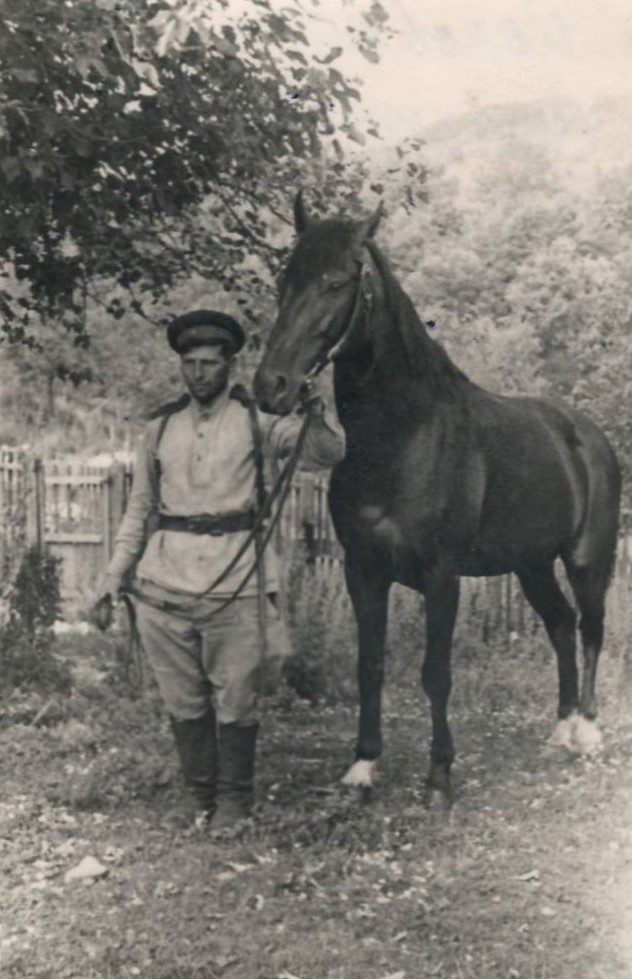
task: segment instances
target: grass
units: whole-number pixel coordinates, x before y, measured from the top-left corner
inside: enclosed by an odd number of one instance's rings
[[[623,681],[629,676],[625,592],[612,596],[619,604],[600,673],[601,715],[606,747],[598,758],[582,759],[544,745],[556,713],[554,661],[540,633],[484,644],[468,615],[459,623],[451,715],[458,753],[455,775],[458,800],[451,815],[421,805],[421,785],[427,763],[428,711],[420,690],[416,600],[401,594],[391,644],[384,725],[386,748],[374,797],[368,805],[340,788],[339,779],[351,759],[355,728],[352,638],[344,597],[337,591],[319,604],[316,588],[310,597],[314,643],[328,643],[322,657],[335,656],[335,696],[318,687],[311,701],[288,695],[265,713],[260,749],[257,820],[234,840],[221,846],[189,832],[189,804],[182,790],[165,717],[152,683],[134,700],[125,684],[115,640],[95,635],[64,639],[64,652],[74,665],[72,695],[21,693],[0,704],[0,867],[5,885],[0,893],[0,973],[4,979],[224,979],[426,979],[628,979],[632,971],[632,854],[629,698]],[[108,867],[107,877],[89,884],[64,883],[64,873],[90,853]],[[307,651],[307,626],[294,607],[294,634],[302,629]]]

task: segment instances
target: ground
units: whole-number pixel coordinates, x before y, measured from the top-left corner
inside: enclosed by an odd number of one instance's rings
[[[459,757],[455,766],[457,801],[451,813],[422,807],[421,781],[427,763],[428,713],[411,668],[389,687],[385,723],[386,748],[373,798],[364,802],[338,783],[351,757],[355,726],[354,705],[315,706],[289,696],[266,711],[261,739],[257,820],[234,840],[219,844],[192,833],[165,718],[151,684],[134,700],[99,640],[91,638],[75,650],[75,690],[70,698],[18,693],[3,705],[1,738],[0,855],[0,973],[4,979],[377,979],[626,979],[632,975],[632,772],[629,768],[632,728],[622,690],[629,676],[625,658],[605,656],[602,672],[604,748],[598,756],[585,759],[545,745],[554,724],[554,667],[541,642],[533,654],[529,639],[483,663],[473,658],[456,664],[452,716]],[[108,873],[91,882],[65,881],[65,874],[89,854],[99,860]]]

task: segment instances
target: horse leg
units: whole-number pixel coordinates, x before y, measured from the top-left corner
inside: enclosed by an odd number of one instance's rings
[[[381,694],[384,676],[384,663],[388,600],[390,581],[371,568],[369,562],[347,558],[345,568],[347,586],[357,621],[359,646],[358,675],[360,706],[358,739],[356,749],[356,760],[342,780],[344,784],[367,790],[372,789],[375,763],[382,751],[381,722]]]
[[[426,653],[422,670],[422,686],[430,701],[432,724],[430,768],[426,784],[428,802],[435,790],[439,792],[447,806],[452,805],[453,797],[450,771],[455,753],[447,716],[447,708],[451,687],[451,651],[453,631],[458,609],[459,593],[459,578],[429,575],[426,581]]]
[[[585,754],[595,750],[601,742],[601,735],[594,721],[597,713],[596,697],[595,692],[598,661],[604,637],[605,598],[610,576],[611,561],[609,560],[599,565],[576,566],[569,562],[567,566],[567,574],[579,607],[580,615],[580,632],[582,640],[583,670],[579,706],[581,715],[575,727],[574,736],[576,748]]]
[[[576,653],[576,615],[563,593],[555,577],[553,562],[528,566],[517,573],[526,598],[543,622],[556,655],[557,662],[559,690],[558,713],[559,723],[551,739],[552,744],[571,747],[572,731],[572,720],[579,705]]]

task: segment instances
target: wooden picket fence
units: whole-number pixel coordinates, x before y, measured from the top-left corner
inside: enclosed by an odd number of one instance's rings
[[[27,545],[47,546],[51,553],[61,558],[61,593],[70,607],[86,604],[112,553],[114,537],[128,498],[132,479],[132,466],[121,462],[97,466],[79,458],[43,460],[19,449],[0,448],[0,569],[3,581],[11,581]],[[285,560],[305,559],[317,574],[328,574],[341,561],[342,553],[334,533],[327,507],[327,477],[300,473],[293,482],[276,536],[276,545]],[[499,630],[521,633],[533,627],[534,618],[523,597],[514,575],[491,579],[466,579],[463,584],[463,601],[481,623],[484,635]],[[616,577],[632,581],[632,510],[623,513]]]

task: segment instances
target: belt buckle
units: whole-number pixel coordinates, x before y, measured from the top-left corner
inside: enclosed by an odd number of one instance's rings
[[[190,516],[186,518],[186,526],[188,531],[192,533],[199,534],[203,532],[202,527],[205,518],[196,515],[194,516]]]
[[[208,535],[215,537],[223,536],[224,532],[220,526],[212,527],[213,517],[205,515],[195,515],[187,518],[187,527],[191,533]]]

